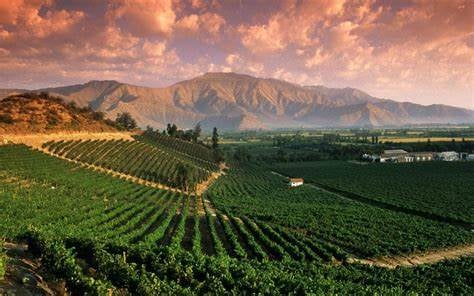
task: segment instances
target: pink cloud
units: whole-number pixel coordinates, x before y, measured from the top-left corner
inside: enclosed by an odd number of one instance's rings
[[[337,1],[333,0],[281,0],[268,2],[262,1],[247,1],[111,0],[104,4],[98,1],[30,0],[0,1],[0,87],[11,85],[19,87],[81,82],[85,80],[107,78],[154,86],[161,86],[198,75],[206,71],[232,71],[267,77],[273,77],[304,84],[326,84],[339,87],[358,87],[374,95],[398,99],[413,99],[419,102],[442,102],[472,106],[474,89],[474,26],[473,21],[474,1],[448,0],[433,1],[421,0],[408,0],[401,4],[388,1],[368,0]]]
[[[14,27],[14,34],[26,37],[33,37],[42,38],[54,34],[67,32],[84,18],[84,14],[82,11],[52,10],[53,1],[28,1],[14,0],[0,3],[0,25]],[[3,36],[12,33],[2,28]],[[40,12],[43,8],[44,12]]]
[[[171,33],[175,23],[176,15],[171,0],[111,0],[109,7],[108,16],[115,21],[121,21],[124,23],[122,26],[137,36],[163,35],[167,35]]]
[[[209,12],[199,15],[193,14],[187,15],[177,21],[177,28],[183,31],[193,33],[208,33],[212,35],[217,34],[226,23],[223,17],[215,13],[209,13]]]

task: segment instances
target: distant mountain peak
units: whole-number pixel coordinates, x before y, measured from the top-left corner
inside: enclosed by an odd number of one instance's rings
[[[142,127],[149,125],[161,128],[171,121],[184,128],[189,128],[200,122],[207,127],[215,126],[227,129],[244,129],[335,126],[347,127],[372,125],[377,126],[428,123],[474,123],[474,111],[465,109],[440,105],[424,106],[412,103],[403,103],[377,98],[355,88],[331,88],[320,85],[312,86],[303,86],[285,81],[271,78],[259,78],[244,74],[229,72],[208,72],[194,78],[176,83],[168,87],[160,88],[144,87],[121,83],[114,80],[93,80],[83,84],[37,90],[46,91],[71,101],[75,101],[81,106],[90,106],[95,110],[106,112],[109,118],[113,118],[120,112],[130,112]],[[0,94],[9,92],[0,90]]]

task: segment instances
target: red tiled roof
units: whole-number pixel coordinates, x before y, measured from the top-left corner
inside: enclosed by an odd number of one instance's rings
[[[290,182],[304,182],[303,178],[290,178]]]

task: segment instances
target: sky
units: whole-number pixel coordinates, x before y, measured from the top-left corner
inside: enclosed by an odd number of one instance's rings
[[[114,80],[143,86],[162,87],[209,72],[237,72],[259,77],[277,78],[303,85],[323,85],[331,87],[355,87],[377,97],[426,104],[440,103],[474,109],[474,0],[311,0],[113,0],[0,0],[0,88],[35,88],[83,83],[92,80]]]

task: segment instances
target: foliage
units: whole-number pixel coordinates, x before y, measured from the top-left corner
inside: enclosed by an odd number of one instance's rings
[[[48,271],[66,282],[68,290],[75,294],[104,295],[109,293],[124,295],[204,295],[267,294],[316,295],[336,294],[341,295],[364,294],[392,295],[409,294],[472,294],[473,259],[469,258],[427,266],[391,270],[345,263],[348,256],[369,256],[398,253],[472,242],[474,238],[470,232],[444,224],[344,199],[337,195],[306,186],[289,190],[284,179],[259,166],[247,165],[233,167],[213,185],[203,197],[185,195],[152,188],[111,177],[18,145],[0,146],[0,187],[2,194],[0,201],[0,237],[26,239],[35,255],[39,257]],[[47,147],[56,153],[84,144],[80,154],[88,149],[95,151],[88,157],[95,159],[121,143],[107,146],[107,140],[98,147],[96,141],[74,142],[49,142]],[[125,149],[115,152],[115,159],[125,158]],[[136,154],[127,156],[130,163],[138,160]],[[335,259],[342,263],[337,266],[330,263]],[[184,248],[184,241],[192,242]],[[184,152],[174,151],[183,157]]]
[[[192,129],[183,130],[178,128],[176,124],[168,123],[166,129],[161,132],[157,129],[155,131],[152,127],[148,126],[143,134],[144,137],[151,139],[158,137],[161,135],[165,136],[166,135],[169,137],[178,139],[189,142],[202,144],[203,143],[198,141],[202,131],[201,127],[199,123]]]
[[[435,222],[431,220],[370,205],[364,204],[344,198],[338,195],[308,186],[289,188],[285,179],[257,166],[248,164],[231,170],[217,180],[207,192],[217,208],[234,216],[246,217],[286,227],[285,231],[291,236],[297,236],[295,229],[304,232],[309,240],[308,246],[316,251],[325,250],[335,258],[339,248],[346,252],[366,257],[397,253],[406,253],[415,251],[473,242],[474,236],[469,231],[440,222]],[[295,165],[295,177],[298,171]]]
[[[139,141],[109,140],[90,140],[86,141],[75,141],[47,142],[43,146],[50,151],[61,156],[71,159],[102,167],[141,178],[147,180],[165,184],[174,187],[187,188],[208,178],[211,172],[217,170],[217,165],[194,157],[190,155],[178,153]],[[186,168],[185,175],[183,175],[183,168]]]
[[[285,175],[297,177],[304,177],[306,181],[316,184],[360,195],[366,198],[396,206],[429,214],[440,217],[440,220],[458,220],[468,223],[474,223],[474,187],[469,185],[474,175],[474,162],[435,162],[401,163],[397,164],[381,163],[362,164],[338,161],[326,161],[324,162],[306,162],[278,164],[270,166],[275,170]]]
[[[194,257],[186,253],[178,253],[133,247],[114,251],[114,246],[102,246],[86,240],[78,240],[74,242],[75,247],[88,257],[68,249],[63,241],[47,239],[34,233],[26,235],[31,245],[37,246],[38,255],[45,259],[46,266],[60,278],[64,278],[72,291],[80,294],[87,292],[94,295],[100,289],[106,288],[129,293],[133,295],[182,294],[201,295],[205,294],[220,295],[250,294],[285,295],[328,294],[332,295],[373,294],[383,295],[418,294],[445,294],[468,295],[472,294],[473,259],[469,258],[412,268],[398,268],[394,270],[358,265],[347,265],[333,266],[295,261],[251,261],[222,257]],[[77,267],[77,259],[82,259],[96,271],[94,281],[82,270]]]
[[[4,250],[3,247],[4,242],[0,240],[0,280],[2,280],[5,275],[6,271],[7,258]]]
[[[212,147],[215,151],[218,148],[219,144],[219,137],[218,132],[216,127],[213,128],[213,129],[211,141],[212,141]]]
[[[125,113],[118,113],[115,121],[116,125],[126,130],[132,130],[136,128],[137,126],[137,124],[135,120],[128,112],[123,112]]]
[[[192,143],[181,139],[171,137],[153,130],[149,130],[141,136],[135,136],[136,139],[147,143],[155,146],[170,153],[183,155],[194,158],[196,160],[204,160],[208,162],[214,162],[213,151],[206,146],[199,144]]]
[[[13,124],[14,122],[14,121],[10,114],[0,114],[0,122],[8,124]]]
[[[233,156],[234,160],[241,162],[247,162],[251,160],[251,155],[246,147],[238,147],[235,151]]]

